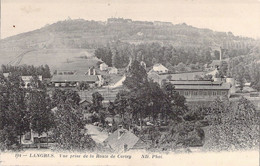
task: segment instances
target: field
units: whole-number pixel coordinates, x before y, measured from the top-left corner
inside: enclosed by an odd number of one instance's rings
[[[48,64],[49,65],[51,70],[53,71],[58,69],[59,70],[76,70],[80,72],[87,72],[88,68],[94,66],[96,66],[96,64],[99,60],[97,58],[93,57],[94,50],[86,49],[37,49],[39,50],[34,50],[25,54],[24,55],[21,60],[19,64],[20,65],[25,64],[37,66]],[[17,62],[19,58],[16,57],[26,51],[8,50],[0,50],[0,65],[5,64],[7,64],[12,61],[11,65],[15,65]]]

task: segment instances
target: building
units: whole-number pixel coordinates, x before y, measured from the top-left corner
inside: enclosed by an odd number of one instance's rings
[[[131,132],[121,127],[113,133],[106,139],[103,141],[104,145],[108,147],[114,151],[114,152],[119,153],[128,151],[133,150],[145,149],[146,145],[144,141],[143,141],[134,134]]]
[[[220,60],[213,60],[211,64],[209,64],[209,67],[215,69],[219,69],[219,68],[221,65],[222,61]]]
[[[172,26],[174,25],[170,22],[154,21],[154,23],[152,23],[156,26]]]
[[[3,73],[4,77],[7,78],[9,77],[10,73]]]
[[[189,80],[179,80],[177,81],[169,81],[175,86],[175,90],[185,97],[187,100],[188,101],[200,100],[204,101],[206,100],[207,101],[216,99],[218,97],[222,98],[223,97],[230,97],[230,93],[231,85],[230,83],[225,83],[221,81],[213,81]]]
[[[170,80],[168,79],[173,80],[198,80],[198,78],[203,77],[205,76],[205,72],[201,71],[193,72],[177,73],[173,74],[160,74],[152,70],[151,69],[148,73],[148,78],[149,78],[156,82],[160,85],[161,85],[163,80]]]
[[[110,67],[112,68],[109,68],[109,74],[118,74],[118,69],[114,67]]]
[[[33,78],[33,76],[21,76],[22,81],[23,79],[24,84],[24,88],[27,88],[31,86],[31,82]],[[42,78],[42,76],[38,76],[38,80],[40,81],[44,80]]]
[[[100,63],[100,69],[101,71],[105,71],[108,70],[108,65],[106,63],[102,63],[101,65]]]
[[[93,85],[102,86],[104,81],[102,77],[103,76],[97,75],[53,75],[52,79],[51,80],[51,84],[54,84],[56,88],[57,87],[61,87],[60,86],[64,87],[69,86],[75,86],[79,85],[80,82],[84,82],[90,84],[90,86]]]
[[[168,73],[168,69],[164,66],[161,64],[155,64],[152,69],[153,71],[158,73],[159,74],[163,74]]]

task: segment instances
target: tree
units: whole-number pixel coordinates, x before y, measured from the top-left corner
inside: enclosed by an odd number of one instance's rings
[[[80,101],[80,97],[78,93],[75,91],[71,90],[67,90],[55,89],[52,93],[52,107],[55,107],[60,105],[58,104],[66,101],[70,99],[73,104],[74,107],[74,105],[78,106]]]
[[[30,125],[32,130],[36,132],[40,135],[44,132],[46,132],[47,133],[54,125],[53,119],[54,120],[53,114],[51,111],[51,105],[50,98],[49,100],[45,91],[34,90],[30,90],[27,99],[27,107],[29,111],[30,115]]]
[[[183,63],[181,62],[176,66],[178,71],[186,71],[186,65]]]
[[[53,137],[59,148],[66,150],[74,151],[75,150],[79,151],[86,150],[92,150],[96,147],[95,143],[91,137],[87,134],[86,133],[86,129],[84,129],[84,124],[82,110],[73,101],[73,99],[68,99],[64,101],[60,101],[58,108],[58,109],[55,113],[55,128],[53,128]]]
[[[104,100],[103,96],[98,92],[96,92],[92,94],[92,101],[91,110],[97,113],[102,109],[103,109],[102,101]]]
[[[218,99],[210,106],[212,110],[209,117],[212,124],[209,129],[209,134],[211,137],[209,143],[211,143],[205,147],[221,150],[230,150],[250,148],[255,148],[259,146],[259,118],[256,110],[253,104],[248,100],[242,97],[237,101],[231,102],[224,100],[222,101]]]
[[[242,63],[241,63],[235,67],[236,73],[235,78],[237,81],[239,85],[240,90],[242,91],[244,87],[245,81],[244,74],[245,76],[245,71],[244,67]]]
[[[7,87],[9,89],[8,114],[8,118],[10,118],[7,124],[10,125],[14,126],[15,130],[16,131],[18,136],[20,136],[20,144],[22,135],[29,131],[29,121],[28,112],[26,108],[25,100],[25,96],[26,94],[25,90],[21,88],[21,81],[20,77],[16,73],[12,73],[9,77],[9,81],[10,81]]]
[[[128,92],[123,90],[121,91],[119,91],[114,102],[114,107],[116,111],[116,112],[120,114],[122,119],[124,119],[124,115],[126,111],[128,104]]]
[[[180,95],[179,93],[175,91],[174,85],[169,82],[166,82],[162,87],[164,94],[164,98],[163,103],[164,101],[163,108],[163,113],[165,118],[169,117],[168,116],[172,119],[179,121],[180,121],[181,116],[184,114],[187,109],[186,105],[185,104],[186,101],[184,96]]]
[[[142,88],[148,81],[147,74],[145,70],[140,64],[138,61],[134,60],[132,63],[132,65],[130,67],[129,72],[126,77],[125,81],[123,83],[124,87],[125,86],[131,90],[136,90]]]

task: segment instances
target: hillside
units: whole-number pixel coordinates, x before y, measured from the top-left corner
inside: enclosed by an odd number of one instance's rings
[[[170,23],[167,24],[162,22],[159,25],[158,22],[150,22],[134,21],[128,22],[117,19],[114,21],[108,20],[108,22],[87,21],[85,20],[79,19],[77,20],[70,20],[60,21],[51,25],[48,25],[40,29],[10,37],[2,40],[1,45],[1,49],[9,49],[11,48],[15,50],[33,48],[85,48],[83,49],[95,48],[99,46],[105,45],[109,42],[116,41],[118,40],[132,43],[149,42],[158,42],[164,44],[168,43],[177,46],[205,46],[220,45],[224,48],[235,47],[243,47],[253,42],[253,39],[235,36],[230,32],[217,32],[207,29],[196,28],[185,24],[180,24],[174,25]]]
[[[133,21],[129,19],[119,19],[111,18],[107,22],[89,21],[81,19],[60,21],[56,23],[46,26],[36,30],[20,34],[0,40],[0,64],[9,64],[13,61],[17,61],[12,65],[23,64],[49,64],[52,69],[61,62],[62,66],[64,61],[74,61],[75,57],[79,57],[83,52],[87,52],[93,55],[93,50],[100,47],[105,46],[109,43],[114,43],[119,41],[132,44],[149,43],[157,42],[163,45],[171,45],[175,48],[180,48],[184,49],[193,48],[197,48],[197,50],[201,50],[201,48],[208,48],[216,46],[228,49],[234,49],[253,48],[250,46],[255,45],[255,40],[245,37],[234,36],[231,32],[217,32],[207,29],[196,28],[185,24],[174,24],[166,22],[161,22],[157,21],[153,22],[141,21]],[[19,59],[24,53],[25,57]]]

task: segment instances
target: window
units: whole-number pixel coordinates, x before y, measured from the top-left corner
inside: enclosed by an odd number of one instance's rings
[[[184,96],[188,96],[189,95],[189,91],[185,91],[184,94]]]
[[[204,96],[207,96],[208,94],[207,90],[206,92],[205,90],[203,93]]]
[[[226,91],[222,91],[221,94],[223,96],[225,96],[227,94]]]
[[[214,95],[212,96],[217,96],[217,92],[215,91],[214,90],[212,94]]]
[[[193,91],[193,95],[196,96],[198,95],[198,91]]]

